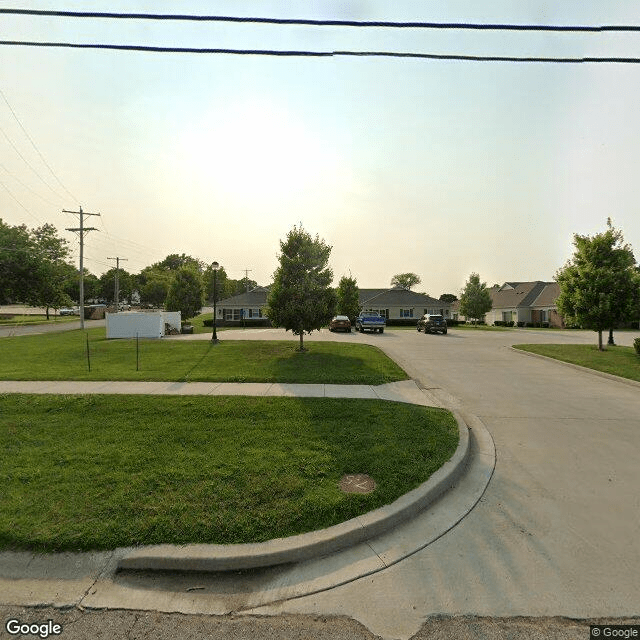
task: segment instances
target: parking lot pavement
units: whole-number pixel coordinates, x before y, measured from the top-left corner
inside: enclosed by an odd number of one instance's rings
[[[348,615],[382,637],[408,638],[419,631],[425,618],[434,614],[494,616],[564,616],[577,619],[636,615],[640,608],[640,555],[636,551],[640,517],[637,488],[640,484],[640,394],[636,387],[567,367],[560,363],[523,356],[509,347],[515,342],[594,342],[594,332],[479,332],[451,330],[446,336],[399,332],[369,337],[445,404],[477,416],[491,432],[496,445],[497,467],[485,495],[468,517],[434,544],[380,573],[324,593],[257,609],[253,613],[290,613]],[[621,332],[622,341],[631,343],[639,334]]]

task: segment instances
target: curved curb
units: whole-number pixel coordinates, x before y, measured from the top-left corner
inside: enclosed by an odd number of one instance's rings
[[[459,444],[453,456],[422,485],[402,496],[392,503],[337,525],[313,532],[252,544],[219,545],[197,544],[180,546],[164,544],[137,548],[119,560],[117,570],[189,571],[206,572],[252,569],[302,561],[329,554],[344,548],[352,546],[385,533],[402,522],[416,515],[440,497],[456,483],[465,470],[470,450],[469,429],[461,415],[454,411],[459,430]]]
[[[611,380],[623,383],[632,386],[640,387],[640,382],[635,380],[600,371],[572,363],[548,356],[527,351],[510,346],[512,347],[509,347],[512,351],[545,360],[555,362],[573,369]]]

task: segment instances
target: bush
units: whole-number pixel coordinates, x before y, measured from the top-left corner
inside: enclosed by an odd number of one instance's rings
[[[494,326],[504,326],[504,321],[497,320],[495,321],[494,322]]]
[[[526,323],[523,321],[518,321],[517,324],[518,327],[525,327]]]
[[[636,338],[634,341],[634,348],[636,352],[636,354],[640,356],[640,338]]]

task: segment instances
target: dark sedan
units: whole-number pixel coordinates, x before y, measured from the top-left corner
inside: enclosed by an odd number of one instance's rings
[[[340,330],[342,331],[351,332],[351,323],[348,317],[343,315],[336,316],[330,321],[329,330],[333,332]]]

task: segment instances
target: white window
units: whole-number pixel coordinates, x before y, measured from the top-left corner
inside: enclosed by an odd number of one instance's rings
[[[232,320],[236,321],[242,319],[242,309],[224,309],[224,320],[227,321],[232,321]]]
[[[400,318],[413,318],[413,312],[414,312],[413,308],[409,309],[400,309]]]
[[[261,318],[262,316],[261,311],[262,310],[258,309],[253,308],[255,309],[248,309],[248,318]]]

